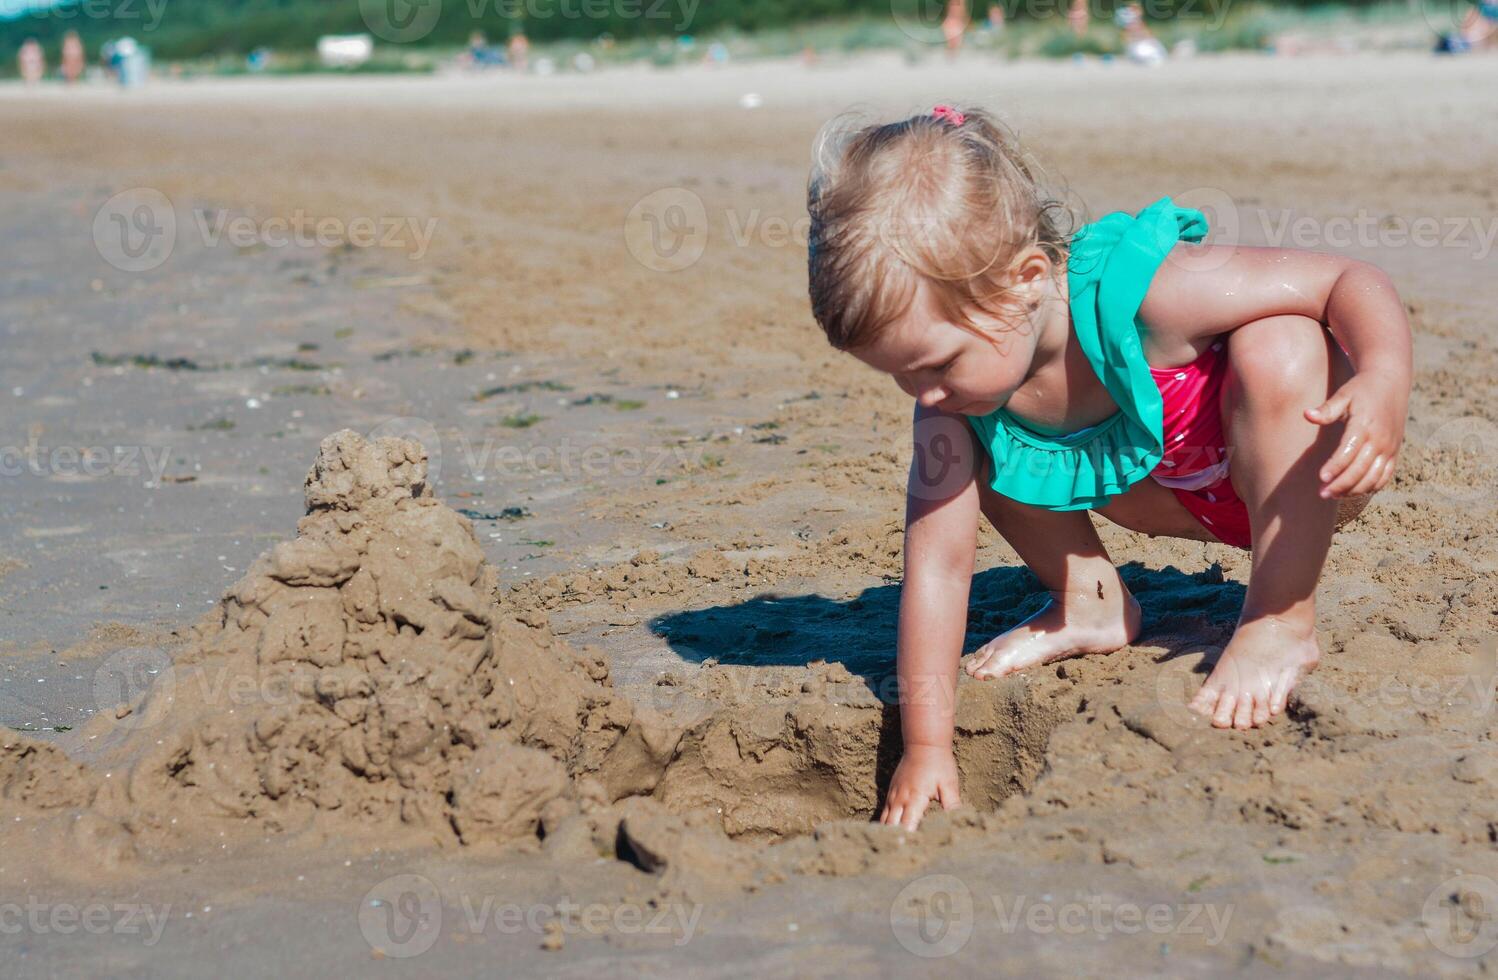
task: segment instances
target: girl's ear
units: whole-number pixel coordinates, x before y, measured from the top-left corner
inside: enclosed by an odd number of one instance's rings
[[[1013,291],[1030,308],[1037,308],[1042,301],[1047,284],[1052,272],[1052,262],[1043,250],[1035,246],[1031,246],[1022,251],[1015,259],[1011,267],[1013,271]]]

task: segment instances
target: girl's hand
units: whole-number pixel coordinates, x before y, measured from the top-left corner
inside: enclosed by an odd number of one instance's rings
[[[1392,477],[1396,457],[1403,440],[1409,386],[1392,376],[1373,372],[1358,372],[1320,406],[1305,410],[1306,418],[1319,425],[1328,425],[1345,418],[1347,422],[1342,443],[1318,474],[1324,485],[1319,493],[1322,498],[1356,496],[1373,492],[1385,486]]]
[[[916,830],[930,801],[935,797],[947,811],[960,805],[958,770],[952,750],[948,747],[911,745],[906,748],[891,780],[880,822],[886,825],[899,825],[910,831]]]

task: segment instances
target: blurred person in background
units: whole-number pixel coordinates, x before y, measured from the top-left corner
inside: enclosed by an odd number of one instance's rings
[[[76,31],[70,30],[64,36],[61,49],[60,70],[64,81],[70,84],[77,82],[84,72],[86,59],[85,49],[80,37]]]
[[[942,24],[942,29],[949,58],[955,58],[961,48],[963,37],[970,20],[965,0],[949,0]]]
[[[1080,39],[1087,34],[1090,23],[1090,12],[1088,0],[1072,0],[1067,15],[1068,24],[1074,35]]]
[[[518,72],[525,73],[528,69],[528,63],[529,41],[523,31],[517,30],[510,38],[508,44],[508,56],[511,67]]]
[[[995,35],[1002,35],[1006,25],[1006,17],[1004,9],[1000,4],[990,3],[988,7],[985,25],[986,30]]]
[[[27,38],[17,52],[18,72],[23,81],[28,84],[36,84],[42,79],[45,73],[45,55],[41,46],[35,38]]]
[[[1118,8],[1115,15],[1115,22],[1122,32],[1125,51],[1130,60],[1143,65],[1153,66],[1162,63],[1167,55],[1163,45],[1153,34],[1144,22],[1142,6],[1137,2],[1129,2]]]

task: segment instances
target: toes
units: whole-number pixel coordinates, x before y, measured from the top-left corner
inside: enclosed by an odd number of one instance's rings
[[[1271,700],[1267,697],[1255,697],[1251,721],[1254,728],[1268,722],[1272,714],[1271,709]]]
[[[995,656],[989,656],[985,661],[983,665],[969,673],[977,680],[989,680],[998,678],[1008,672],[1004,667],[1003,657]]]
[[[1220,696],[1212,718],[1213,727],[1227,728],[1232,726],[1238,699],[1236,694],[1229,692],[1223,692]]]
[[[974,653],[964,664],[964,668],[967,674],[972,677],[978,677],[978,671],[984,667],[992,657],[992,653],[989,647],[985,646]]]
[[[1244,691],[1238,697],[1233,719],[1233,727],[1240,730],[1245,730],[1253,727],[1253,718],[1255,703],[1254,695],[1250,692]]]
[[[1287,671],[1281,674],[1274,684],[1270,699],[1270,716],[1276,716],[1286,709],[1289,694],[1293,687],[1297,678],[1294,672]]]
[[[1215,712],[1216,706],[1221,695],[1221,689],[1212,684],[1209,679],[1200,689],[1188,704],[1188,708],[1196,713],[1210,718]]]

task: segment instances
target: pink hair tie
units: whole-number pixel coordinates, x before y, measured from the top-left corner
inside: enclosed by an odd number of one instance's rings
[[[937,104],[931,111],[932,116],[938,119],[943,120],[954,126],[961,126],[965,121],[965,114],[950,106],[943,104]]]

